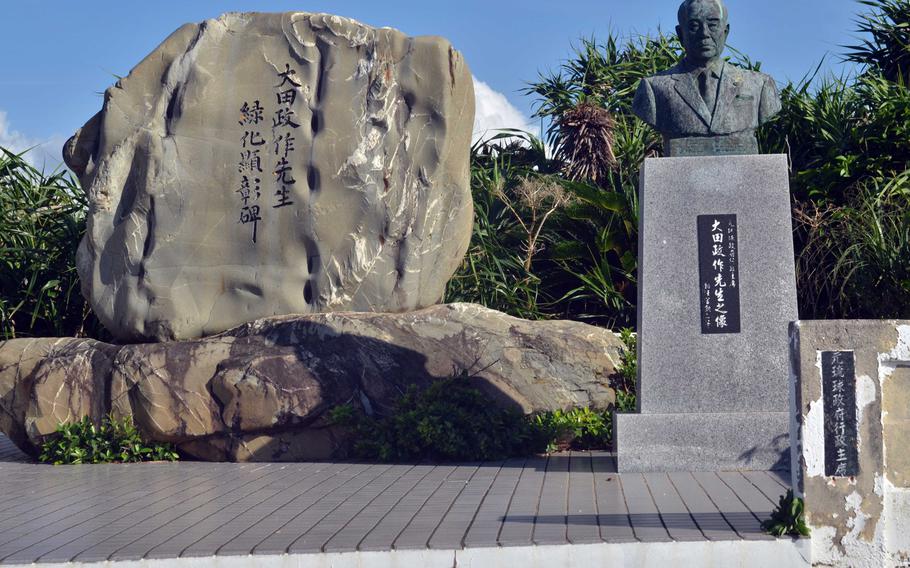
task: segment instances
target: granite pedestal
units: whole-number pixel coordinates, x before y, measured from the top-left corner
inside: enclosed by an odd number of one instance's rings
[[[617,466],[621,472],[704,470],[767,470],[787,467],[789,459],[788,366],[788,324],[798,318],[787,162],[783,154],[647,159],[642,170],[638,319],[639,341],[638,413],[616,415]],[[699,234],[699,216],[708,229],[720,219],[735,221],[735,230],[724,234],[725,240],[735,236],[736,248],[724,249],[724,262],[738,264],[738,272],[724,272],[724,300],[706,313],[704,293],[716,300],[715,278],[704,273],[711,251]]]

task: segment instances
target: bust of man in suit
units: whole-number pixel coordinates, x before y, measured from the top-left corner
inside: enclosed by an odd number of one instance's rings
[[[642,79],[635,95],[633,112],[663,135],[665,151],[669,156],[679,156],[759,153],[754,129],[780,112],[781,104],[774,80],[768,75],[735,67],[721,58],[729,32],[728,13],[721,0],[685,0],[679,9],[677,33],[685,50],[685,57],[675,66],[655,76]]]

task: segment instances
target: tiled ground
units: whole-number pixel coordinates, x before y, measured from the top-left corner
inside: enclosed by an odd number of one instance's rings
[[[237,464],[183,463],[82,466],[50,466],[31,463],[0,435],[0,564],[269,554],[418,549],[460,549],[466,547],[517,546],[576,543],[747,540],[769,539],[758,527],[787,487],[781,476],[765,473],[616,474],[612,455],[580,453],[488,463],[383,465],[366,463]]]

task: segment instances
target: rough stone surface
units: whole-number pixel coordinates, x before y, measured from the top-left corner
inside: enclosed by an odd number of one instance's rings
[[[702,423],[702,414],[752,414],[758,432],[766,432],[764,414],[787,413],[789,368],[787,328],[797,317],[794,258],[786,156],[738,156],[646,159],[642,174],[639,282],[639,413],[643,414],[677,414],[677,422],[690,415],[693,429]],[[712,214],[737,214],[738,227],[739,287],[742,326],[739,334],[702,335],[701,324],[697,216]],[[625,464],[656,462],[639,454],[662,446],[655,438],[645,447],[637,447],[621,433],[636,431],[636,420],[648,420],[634,415],[624,417],[618,438],[618,465],[621,471],[636,471]],[[730,459],[724,469],[742,469],[741,455],[754,450],[747,435],[717,433],[720,439],[745,443],[728,447],[721,453]],[[779,436],[788,437],[787,422],[774,421],[781,431],[767,438],[769,445],[757,453],[773,459],[752,461],[752,469],[768,469],[778,464]],[[677,468],[690,461],[686,447],[679,447],[679,463],[665,462],[667,468]],[[736,423],[719,419],[717,428]]]
[[[907,402],[910,398],[910,321],[832,321],[798,321],[791,326],[791,376],[793,486],[806,503],[806,520],[812,531],[813,561],[819,565],[861,568],[906,566],[910,555],[910,488],[905,484],[910,475],[907,457]],[[824,402],[820,360],[822,351],[853,351],[856,379],[856,406],[859,473],[853,477],[826,477],[825,472]]]
[[[22,449],[32,453],[58,423],[88,416],[98,419],[109,411],[116,416],[130,416],[149,439],[176,443],[184,453],[201,459],[241,461],[338,458],[345,441],[343,432],[326,421],[326,412],[338,404],[353,403],[370,412],[385,412],[410,384],[425,385],[462,368],[477,376],[471,381],[490,396],[492,402],[528,412],[578,406],[605,408],[615,400],[609,381],[620,362],[622,343],[612,332],[577,322],[520,320],[473,304],[450,304],[402,314],[336,313],[262,319],[205,339],[178,342],[116,346],[85,339],[23,339],[0,343],[0,428]]]
[[[181,27],[105,94],[103,109],[69,140],[63,154],[90,197],[88,232],[79,249],[78,267],[85,295],[106,327],[121,341],[189,339],[214,334],[263,316],[343,311],[401,312],[437,304],[468,245],[473,223],[469,184],[469,152],[474,106],[471,74],[461,55],[440,37],[408,37],[390,28],[375,29],[337,16],[305,13],[231,13],[216,19]]]

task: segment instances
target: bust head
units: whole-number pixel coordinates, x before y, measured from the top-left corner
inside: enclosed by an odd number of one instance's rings
[[[727,37],[729,32],[728,13],[721,0],[685,0],[681,5],[678,12],[679,25],[675,28],[686,53],[686,59],[692,66],[703,66],[711,61],[719,59],[724,50]]]

